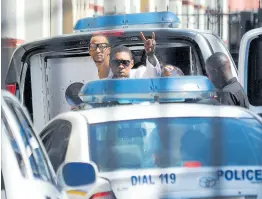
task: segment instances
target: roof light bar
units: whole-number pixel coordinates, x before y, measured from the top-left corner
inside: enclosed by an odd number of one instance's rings
[[[74,28],[74,32],[79,32],[94,31],[101,30],[116,29],[139,28],[143,27],[144,28],[173,28],[178,27],[180,21],[176,14],[175,14],[171,12],[150,12],[146,13],[124,14],[123,14],[93,17],[81,18],[83,19],[78,20]]]
[[[102,80],[92,81],[83,86],[79,94],[79,96],[84,103],[92,104],[97,103],[104,103],[117,102],[123,104],[130,103],[153,102],[182,102],[188,99],[212,99],[216,95],[215,88],[208,78],[201,76],[186,76],[182,77],[157,78],[141,79],[124,79]]]

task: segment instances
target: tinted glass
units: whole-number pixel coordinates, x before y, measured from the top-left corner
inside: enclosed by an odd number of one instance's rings
[[[57,120],[53,123],[49,125],[45,131],[43,131],[42,135],[44,135],[42,139],[43,142],[51,162],[53,167],[56,172],[58,168],[65,159],[67,149],[70,135],[71,133],[71,123],[67,121],[63,121]]]
[[[6,102],[9,106],[9,107],[16,117],[18,123],[20,127],[20,130],[21,136],[24,142],[28,157],[29,158],[33,173],[36,178],[40,178],[46,181],[49,181],[53,183],[54,181],[51,174],[46,160],[40,145],[39,144],[37,139],[31,126],[31,125],[21,109],[21,108],[11,103],[10,101],[6,100]]]
[[[248,81],[247,90],[247,94],[251,105],[256,106],[262,106],[262,36],[252,40],[250,44],[250,48],[248,54],[248,66],[247,70],[248,72],[247,83]]]
[[[212,166],[216,165],[231,166],[250,166],[262,164],[262,158],[260,154],[262,147],[262,125],[257,120],[253,119],[217,118],[160,118],[158,119],[147,119],[124,121],[102,123],[90,125],[89,130],[90,157],[99,167],[100,171],[110,171],[122,169],[128,169],[182,167],[185,163],[194,161],[201,163],[202,166]],[[217,151],[220,154],[214,159],[212,158]]]
[[[2,128],[2,132],[5,132],[9,139],[17,160],[17,162],[20,168],[22,175],[25,176],[25,172],[26,172],[24,160],[22,156],[20,148],[19,148],[16,140],[9,126],[5,117],[4,113],[2,111],[2,122],[1,120]]]
[[[3,176],[2,171],[1,169],[1,190],[5,190],[5,185]]]

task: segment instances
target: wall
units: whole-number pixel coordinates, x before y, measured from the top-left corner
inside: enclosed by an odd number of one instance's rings
[[[106,15],[123,13],[130,13],[131,9],[131,3],[133,3],[129,0],[104,0],[104,11]]]
[[[17,36],[17,31],[16,33],[17,28],[16,27],[17,23],[16,19],[17,19],[16,13],[17,15],[16,8],[16,0],[5,0],[1,1],[1,26],[2,24],[1,31],[2,37],[9,37],[16,38]]]
[[[229,0],[228,4],[231,12],[247,10],[257,10],[259,7],[259,0]]]
[[[24,0],[24,31],[25,31],[24,38],[27,42],[49,37],[52,36],[59,35],[63,34],[63,0]],[[25,6],[26,5],[31,5],[29,6]],[[19,1],[21,0],[16,0]]]
[[[69,34],[73,32],[73,12],[72,1],[70,0],[63,0],[63,33],[65,34]]]
[[[141,0],[140,3],[140,12],[149,12],[149,0]]]

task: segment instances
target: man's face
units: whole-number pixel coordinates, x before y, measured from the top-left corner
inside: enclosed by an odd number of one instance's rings
[[[103,63],[108,56],[109,56],[110,50],[109,46],[108,41],[105,37],[101,36],[95,36],[91,39],[89,48],[90,54],[91,56],[94,61],[94,62],[99,63]]]
[[[129,54],[130,53],[124,52],[119,52],[118,54],[117,52],[113,60],[111,60],[110,65],[111,69],[113,73],[114,78],[125,78],[129,77],[129,74],[134,64],[134,63]]]

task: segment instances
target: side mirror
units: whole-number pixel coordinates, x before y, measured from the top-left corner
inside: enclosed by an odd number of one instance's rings
[[[67,186],[71,187],[75,187],[88,185],[94,183],[96,180],[96,172],[94,167],[92,164],[80,162],[69,162],[71,163],[67,163],[62,166],[58,173],[60,180],[62,179],[64,184]]]

